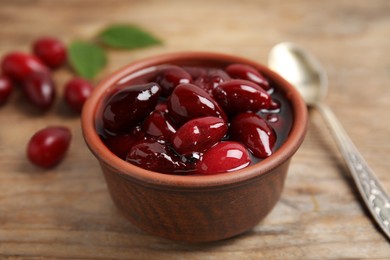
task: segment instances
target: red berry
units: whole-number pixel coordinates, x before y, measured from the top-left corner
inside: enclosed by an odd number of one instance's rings
[[[244,144],[256,157],[261,158],[266,158],[272,154],[272,150],[276,141],[276,136],[274,130],[269,126],[265,120],[256,114],[252,113],[243,113],[238,115],[231,120],[230,135],[232,140],[238,141]]]
[[[92,84],[85,80],[86,79],[76,77],[72,79],[65,85],[64,96],[66,102],[69,106],[71,108],[76,112],[81,113],[83,105],[89,96],[91,95],[93,88]]]
[[[71,139],[71,133],[69,129],[65,127],[53,127],[55,126],[42,129],[33,135],[28,144],[27,149],[27,156],[30,161],[34,164],[41,167],[48,168],[52,167],[59,163],[64,157],[69,146]]]
[[[28,98],[32,104],[39,108],[43,110],[48,110],[52,105],[54,101],[55,97],[55,87],[54,82],[51,77],[48,73],[33,73],[26,77],[23,82],[23,88]]]
[[[165,142],[157,140],[153,138],[148,138],[150,139],[143,140],[133,145],[128,154],[126,160],[127,161],[133,164],[148,170],[164,173],[183,172],[187,170],[187,166],[181,159],[178,155],[169,149]]]
[[[263,89],[267,90],[270,89],[270,85],[267,79],[257,70],[253,67],[248,65],[242,64],[231,64],[226,68],[226,72],[233,78],[246,80],[251,81],[260,85]]]
[[[46,37],[47,38],[41,38],[35,41],[33,45],[33,53],[38,57],[49,67],[53,69],[57,68],[64,64],[67,58],[67,54],[65,45],[58,39]]]
[[[183,155],[194,153],[198,153],[202,152],[206,150],[222,139],[225,135],[227,131],[228,127],[224,120],[220,118],[214,117],[203,117],[190,120],[178,129],[173,138],[173,146],[177,152]]]
[[[251,81],[235,79],[219,84],[213,91],[213,95],[215,99],[221,106],[227,114],[237,114],[243,112],[249,111],[256,112],[263,108],[269,108],[271,101],[271,96],[264,90],[255,83],[251,82]]]
[[[204,70],[204,73],[198,76],[195,81],[195,84],[200,87],[204,90],[209,94],[211,95],[213,91],[214,88],[220,84],[229,80],[230,80],[230,78],[228,74],[224,71],[220,69],[207,69],[209,70]]]
[[[2,61],[2,69],[4,74],[13,80],[20,82],[24,80],[31,74],[40,73],[49,73],[48,69],[36,56],[28,54],[18,52],[14,52],[5,56]]]
[[[131,130],[129,134],[110,136],[106,137],[103,141],[108,148],[116,155],[120,158],[124,160],[126,159],[126,157],[132,146],[144,137],[144,132],[140,130],[142,129],[139,127],[135,127],[135,128]]]
[[[13,89],[13,84],[9,78],[3,75],[0,75],[0,105],[4,104],[8,99]]]
[[[146,84],[126,87],[120,90],[110,97],[103,111],[103,123],[106,130],[116,133],[125,132],[144,120],[155,107],[161,92],[161,89],[159,85],[155,83],[150,83]]]
[[[200,160],[197,165],[197,172],[201,174],[212,174],[228,172],[244,168],[250,164],[250,158],[248,152],[245,147],[241,144],[236,142],[230,141],[225,141],[216,144],[205,152]]]
[[[162,94],[165,96],[169,96],[172,92],[175,87],[180,84],[190,83],[192,82],[192,78],[190,74],[179,66],[168,66],[170,67],[164,69],[160,74],[157,79],[157,83],[161,86],[162,90]]]
[[[158,137],[159,137],[169,142],[171,141],[173,135],[175,134],[176,130],[173,125],[167,117],[165,113],[161,111],[157,110],[155,110],[148,116],[143,125],[143,129],[145,133],[151,136]]]
[[[221,118],[226,121],[226,115],[217,103],[209,94],[195,85],[191,84],[181,84],[176,87],[167,101],[168,112],[171,117],[179,126],[190,120],[194,118],[209,116],[213,116]]]

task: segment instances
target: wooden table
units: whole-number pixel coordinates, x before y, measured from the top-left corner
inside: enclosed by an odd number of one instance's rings
[[[193,259],[336,259],[345,258],[390,259],[390,244],[372,222],[359,197],[333,141],[319,114],[312,110],[307,139],[292,161],[282,198],[269,216],[252,230],[238,237],[224,241],[198,245],[186,245],[151,236],[139,230],[123,218],[113,205],[97,162],[85,146],[81,133],[79,117],[69,112],[59,97],[53,109],[43,114],[30,109],[20,92],[16,91],[9,102],[0,109],[0,258],[72,258]],[[273,45],[282,41],[292,41],[302,45],[314,53],[324,65],[329,74],[330,88],[326,102],[332,107],[355,143],[386,188],[390,191],[389,161],[390,147],[390,36],[390,1],[386,0],[270,1],[199,1],[127,1],[121,0],[99,1],[77,1],[0,0],[0,56],[14,50],[28,51],[33,40],[44,35],[55,35],[67,42],[77,39],[90,39],[106,25],[114,23],[135,23],[164,40],[164,45],[133,51],[109,50],[109,65],[99,78],[134,60],[156,54],[182,50],[202,50],[223,52],[240,55],[266,64],[267,54]],[[31,165],[25,157],[26,143],[35,131],[55,123],[71,127],[74,137],[68,155],[62,164],[52,170],[42,170]],[[73,74],[65,68],[54,73],[60,97],[65,83]]]

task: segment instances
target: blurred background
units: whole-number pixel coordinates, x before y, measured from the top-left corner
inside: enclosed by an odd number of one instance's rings
[[[307,138],[292,162],[281,201],[267,218],[253,230],[237,238],[209,245],[183,245],[150,236],[138,230],[120,216],[109,198],[104,181],[97,163],[87,149],[82,138],[78,116],[64,112],[60,100],[49,113],[37,115],[26,110],[20,98],[16,93],[6,105],[0,108],[0,256],[84,258],[132,258],[201,259],[206,256],[210,259],[243,257],[244,259],[275,258],[285,259],[382,258],[390,257],[388,242],[374,226],[361,204],[335,146],[320,116],[312,111]],[[333,109],[357,146],[386,187],[390,191],[389,163],[390,145],[390,126],[388,112],[390,108],[390,0],[337,0],[319,1],[247,0],[233,1],[211,0],[184,1],[174,0],[109,0],[65,0],[61,1],[39,0],[0,0],[0,57],[14,50],[30,51],[32,41],[43,36],[54,36],[68,44],[75,40],[93,40],[102,29],[113,24],[135,24],[162,40],[164,44],[135,50],[108,49],[108,66],[99,74],[94,83],[130,62],[141,58],[169,52],[195,50],[222,52],[242,56],[266,65],[269,50],[278,42],[289,41],[299,44],[313,53],[320,61],[328,72],[330,88],[326,101]],[[44,172],[28,163],[25,158],[25,146],[32,133],[49,124],[64,124],[70,127],[75,135],[66,160],[55,169]],[[54,73],[59,93],[74,72],[64,67]]]

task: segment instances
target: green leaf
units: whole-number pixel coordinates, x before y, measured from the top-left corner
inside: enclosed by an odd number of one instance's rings
[[[104,50],[97,45],[93,43],[79,41],[75,41],[70,44],[68,50],[69,60],[71,65],[74,69],[79,75],[88,79],[92,79],[103,69],[107,62],[106,54],[105,54]]]
[[[151,46],[163,43],[158,39],[148,33],[137,27],[132,25],[112,25],[105,29],[98,35],[98,39],[105,44],[111,47],[119,48],[132,49]]]

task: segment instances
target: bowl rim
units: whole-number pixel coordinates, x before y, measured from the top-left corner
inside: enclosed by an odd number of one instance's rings
[[[177,187],[185,188],[225,186],[226,185],[240,183],[247,180],[263,176],[288,160],[297,150],[303,141],[307,127],[307,107],[299,93],[294,87],[280,76],[265,66],[254,61],[238,56],[213,52],[205,52],[187,51],[162,54],[134,61],[106,77],[95,88],[92,94],[87,100],[83,107],[81,119],[82,130],[83,136],[88,147],[98,160],[123,177],[132,179],[141,183],[156,186]],[[249,166],[240,170],[221,174],[202,176],[192,176],[172,175],[150,171],[131,164],[119,158],[108,149],[98,135],[95,126],[96,114],[106,94],[110,93],[115,84],[128,75],[142,69],[162,64],[184,62],[190,60],[210,60],[216,62],[243,63],[255,67],[268,77],[269,77],[281,88],[292,107],[294,120],[288,137],[284,143],[276,150],[274,154],[258,163]]]

